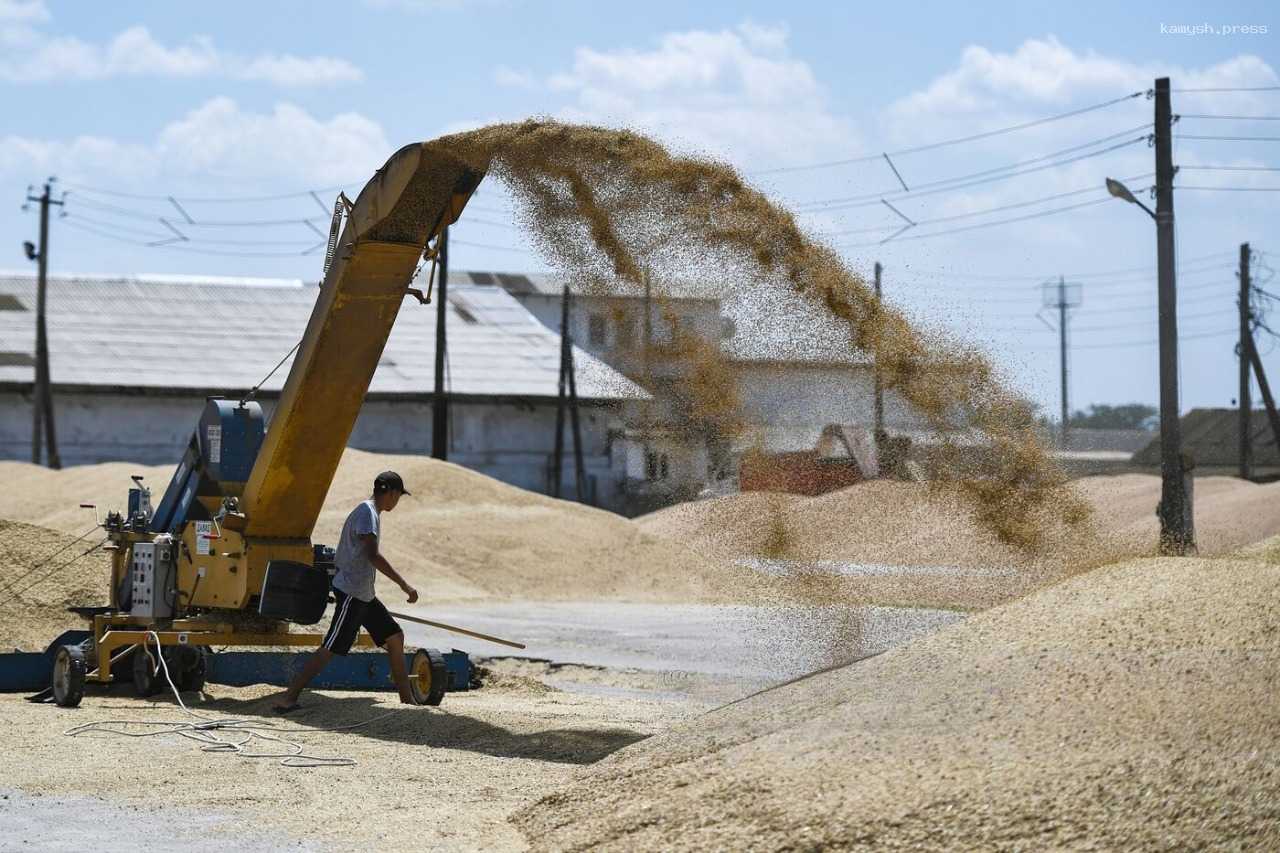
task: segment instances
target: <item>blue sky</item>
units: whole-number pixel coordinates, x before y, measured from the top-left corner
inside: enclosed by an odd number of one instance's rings
[[[55,222],[50,255],[54,271],[318,277],[312,230],[301,222],[261,229],[194,228],[207,242],[150,248],[172,206],[119,193],[200,198],[296,192],[364,181],[391,151],[408,141],[494,121],[540,115],[634,127],[683,149],[728,158],[843,252],[855,270],[884,262],[886,295],[914,316],[984,345],[1022,391],[1057,411],[1057,337],[1036,318],[1039,282],[1059,272],[1084,283],[1084,305],[1073,318],[1073,404],[1156,399],[1153,227],[1133,206],[1100,201],[1103,176],[1134,177],[1135,189],[1150,184],[1151,150],[1138,140],[1152,110],[1145,96],[1025,130],[893,159],[909,186],[941,181],[1073,149],[1092,155],[1002,180],[925,195],[905,195],[883,161],[777,173],[768,170],[856,158],[1015,125],[1146,90],[1156,75],[1170,74],[1176,89],[1280,86],[1279,17],[1264,3],[992,4],[978,12],[955,4],[517,2],[513,0],[346,0],[340,3],[72,3],[0,0],[0,86],[5,102],[0,163],[0,269],[24,269],[21,241],[35,236],[35,218],[18,209],[27,185],[54,174],[69,191],[66,220]],[[1263,252],[1259,264],[1280,267],[1280,238],[1273,229],[1280,193],[1188,190],[1177,193],[1184,405],[1228,405],[1235,394],[1233,255],[1244,240]],[[510,221],[501,188],[487,185],[454,235],[454,264],[462,269],[544,269]],[[1233,166],[1235,171],[1183,169],[1183,186],[1280,187],[1280,143],[1178,139],[1174,158],[1181,166]],[[1186,115],[1280,116],[1280,91],[1176,94],[1173,110]],[[187,203],[196,220],[301,219],[322,215],[305,197],[266,203]],[[1185,118],[1177,129],[1186,135],[1280,136],[1280,122]],[[921,225],[880,246],[901,220],[875,199],[882,193]],[[1077,204],[1077,209],[1007,224],[987,223]],[[1161,32],[1161,25],[1210,26],[1198,35]],[[843,209],[820,201],[857,196],[872,203]],[[1263,343],[1274,382],[1280,385],[1280,356]],[[983,227],[933,238],[928,234],[971,225]]]

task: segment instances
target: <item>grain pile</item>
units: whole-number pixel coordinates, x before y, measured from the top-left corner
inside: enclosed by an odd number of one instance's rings
[[[517,823],[537,849],[1071,849],[1274,848],[1280,844],[1280,707],[1280,566],[1259,560],[1165,559],[1136,560],[1087,573],[862,663],[827,671],[732,704],[620,752],[580,774],[575,784],[518,813]]]
[[[759,522],[765,506],[773,506],[784,521],[782,557],[877,562],[897,565],[1027,566],[1046,561],[1088,560],[1094,564],[1153,551],[1159,527],[1153,510],[1160,497],[1160,477],[1143,474],[1085,477],[1072,482],[1069,488],[1091,508],[1099,543],[1078,539],[1056,542],[1042,554],[1029,554],[1003,545],[979,525],[966,505],[932,492],[927,484],[881,480],[869,481],[817,497],[751,492],[676,505],[636,519],[643,530],[722,556],[743,556],[769,550],[768,538],[780,535]],[[1197,478],[1195,487],[1197,540],[1202,554],[1215,556],[1280,533],[1280,483],[1260,485],[1230,477]]]
[[[943,606],[979,607],[1006,601],[1066,574],[1131,557],[1155,555],[1159,524],[1153,511],[1160,494],[1160,479],[1150,474],[1088,477],[1071,483],[1070,490],[1091,509],[1091,523],[1074,527],[1047,525],[1043,545],[1033,552],[1009,546],[978,522],[968,504],[919,482],[870,481],[816,497],[762,493],[746,493],[679,505],[636,519],[642,529],[656,536],[687,544],[714,559],[725,560],[764,553],[786,560],[843,562],[969,569],[1012,569],[1015,573],[988,577],[964,573],[950,580],[928,575],[850,581],[849,588],[863,590],[862,599]],[[1197,478],[1195,488],[1197,541],[1202,556],[1221,555],[1280,532],[1280,483],[1260,485],[1227,477]]]
[[[81,627],[80,620],[64,610],[69,605],[94,605],[106,603],[110,564],[103,552],[83,553],[101,540],[100,530],[80,542],[73,536],[22,523],[0,520],[0,652],[16,647],[33,651],[43,650],[62,630]]]
[[[462,467],[426,457],[381,455],[348,449],[344,454],[312,539],[334,545],[347,514],[360,501],[369,498],[377,472],[397,469],[413,494],[383,518],[383,550],[395,566],[420,588],[424,601],[484,598],[554,599],[609,599],[639,601],[724,601],[732,588],[728,567],[700,556],[681,545],[645,533],[631,521],[608,512],[522,490]],[[111,463],[55,471],[23,463],[0,463],[0,478],[13,485],[0,496],[0,516],[76,535],[93,525],[93,513],[77,508],[81,502],[94,502],[104,509],[122,509],[131,473],[143,474],[157,501],[172,472],[171,466],[148,467]]]

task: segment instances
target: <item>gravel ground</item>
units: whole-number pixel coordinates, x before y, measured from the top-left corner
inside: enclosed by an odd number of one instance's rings
[[[1147,559],[1106,567],[981,614],[870,660],[810,676],[688,721],[581,772],[572,785],[517,813],[516,822],[540,849],[841,849],[1070,848],[1074,849],[1277,848],[1280,836],[1280,567],[1261,560]]]
[[[356,758],[356,767],[284,768],[274,761],[200,752],[200,745],[179,737],[127,738],[88,734],[73,738],[61,734],[70,727],[101,719],[178,720],[185,718],[170,699],[141,700],[126,690],[90,694],[76,710],[29,704],[15,694],[0,695],[0,719],[9,756],[3,785],[21,799],[0,802],[0,850],[17,838],[41,839],[41,827],[57,827],[44,849],[103,848],[99,840],[113,834],[145,850],[190,849],[193,834],[223,849],[524,849],[526,842],[507,818],[513,810],[567,781],[572,771],[708,707],[695,701],[655,701],[634,690],[624,696],[584,695],[551,689],[534,679],[512,671],[479,692],[448,695],[440,709],[400,708],[389,693],[323,691],[304,694],[305,709],[282,720],[268,709],[274,689],[214,687],[198,711],[219,718],[245,718],[300,731],[295,737],[315,754]],[[350,732],[323,732],[316,729],[358,723],[389,711],[392,715]],[[60,821],[59,816],[70,806],[97,820]],[[192,832],[191,814],[199,814],[198,833]],[[611,682],[630,683],[621,672]]]

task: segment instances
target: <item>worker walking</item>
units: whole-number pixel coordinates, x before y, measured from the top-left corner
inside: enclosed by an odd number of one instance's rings
[[[273,707],[280,713],[287,713],[299,707],[298,700],[303,689],[327,665],[334,655],[346,656],[361,627],[366,629],[376,644],[386,650],[390,658],[390,668],[402,702],[416,704],[410,689],[404,654],[404,632],[375,594],[375,573],[380,572],[397,583],[411,604],[417,601],[418,592],[401,577],[380,552],[380,514],[394,509],[402,495],[408,495],[401,478],[396,472],[386,471],[375,477],[372,497],[356,506],[345,521],[336,552],[337,571],[332,583],[336,603],[332,623],[321,644]]]

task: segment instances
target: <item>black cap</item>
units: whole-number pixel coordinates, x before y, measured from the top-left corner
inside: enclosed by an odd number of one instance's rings
[[[402,479],[398,473],[391,471],[384,471],[375,477],[374,486],[375,493],[380,493],[394,490],[406,495],[412,494],[405,489]]]

